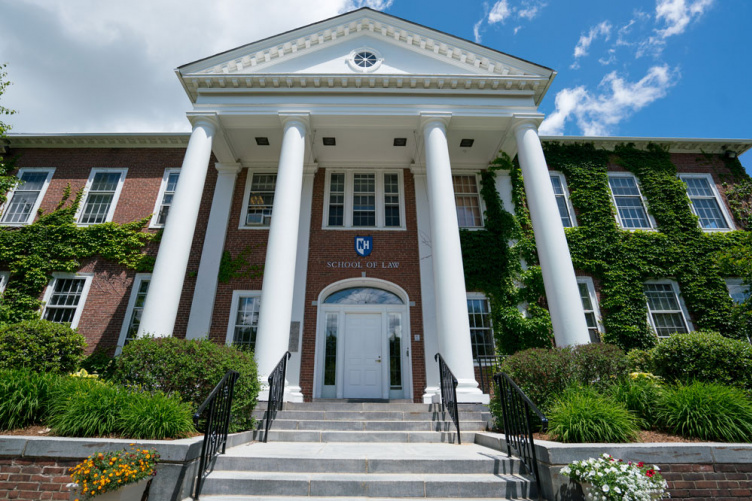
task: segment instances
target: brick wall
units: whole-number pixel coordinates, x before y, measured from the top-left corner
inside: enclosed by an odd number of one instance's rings
[[[697,501],[711,499],[718,501],[746,499],[752,499],[752,463],[717,463],[715,464],[671,464],[661,465],[663,477],[669,482],[669,491],[672,499],[684,499],[688,501]]]
[[[71,490],[66,486],[71,482],[71,478],[67,474],[69,468],[75,465],[77,461],[65,461],[22,459],[0,459],[0,499],[60,500],[68,500],[72,498]]]

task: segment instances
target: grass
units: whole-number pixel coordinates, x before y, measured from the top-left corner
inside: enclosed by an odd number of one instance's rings
[[[192,420],[191,406],[174,396],[169,396],[159,392],[154,394],[144,393],[131,393],[123,406],[120,410],[118,424],[122,433],[130,438],[141,439],[148,439],[181,438],[187,436],[195,431]]]

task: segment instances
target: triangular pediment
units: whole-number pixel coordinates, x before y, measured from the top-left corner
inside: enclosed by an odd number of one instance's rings
[[[177,73],[188,90],[209,87],[266,85],[266,80],[273,80],[276,86],[285,81],[288,88],[296,85],[309,86],[305,75],[325,79],[330,76],[344,77],[335,80],[346,85],[349,77],[370,78],[373,86],[389,86],[398,81],[394,78],[416,76],[425,87],[452,88],[511,88],[532,90],[541,97],[555,74],[553,70],[465,40],[367,8],[355,11],[227,51],[180,67]],[[361,68],[352,62],[355,54],[364,49],[378,59],[378,63],[369,68]],[[463,75],[473,80],[443,81]],[[382,83],[373,84],[379,77]]]

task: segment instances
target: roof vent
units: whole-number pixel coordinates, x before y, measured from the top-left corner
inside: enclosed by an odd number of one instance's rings
[[[468,148],[472,147],[474,143],[474,139],[462,139],[460,143],[460,147],[463,148]]]
[[[255,137],[255,140],[258,146],[268,146],[270,145],[268,137]]]
[[[407,138],[394,138],[393,146],[399,147],[403,147],[407,145],[406,144]]]
[[[336,139],[333,137],[323,137],[322,139],[324,147],[325,146],[335,146],[336,144]]]

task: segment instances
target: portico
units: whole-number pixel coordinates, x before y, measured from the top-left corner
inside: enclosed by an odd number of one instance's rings
[[[562,225],[536,129],[542,118],[536,109],[555,74],[552,70],[366,8],[183,66],[176,71],[195,108],[188,115],[194,125],[146,301],[139,333],[172,335],[201,197],[212,151],[218,173],[186,336],[197,339],[208,336],[218,288],[217,275],[228,238],[264,241],[263,282],[259,291],[243,287],[248,298],[233,321],[250,329],[262,383],[286,351],[291,351],[286,398],[408,398],[432,402],[438,396],[438,368],[432,357],[439,351],[459,381],[458,397],[461,402],[488,402],[475,381],[454,183],[457,175],[473,177],[501,152],[519,154],[557,345],[588,343],[588,333]],[[332,293],[361,287],[363,304],[326,303]],[[374,263],[392,263],[391,267],[368,264],[352,243],[357,236],[372,238]],[[239,226],[232,217],[239,178],[246,181]],[[329,318],[336,317],[336,333],[328,340]],[[330,266],[326,263],[362,263],[359,267]],[[375,290],[393,294],[386,304]],[[401,340],[397,354],[392,353],[397,336]],[[326,352],[333,339],[337,339],[332,353]],[[480,200],[474,210],[482,217]]]

